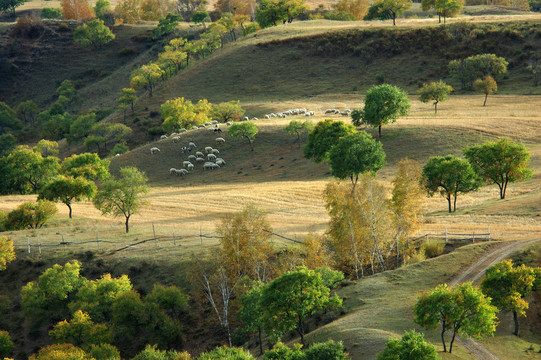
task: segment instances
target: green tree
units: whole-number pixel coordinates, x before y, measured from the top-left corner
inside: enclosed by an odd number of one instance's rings
[[[164,51],[158,55],[158,63],[160,67],[168,69],[171,76],[181,70],[182,63],[187,59],[188,55],[185,46],[187,43],[186,39],[182,38],[175,38],[170,41],[169,44],[164,46]]]
[[[369,125],[373,127],[378,127],[379,138],[381,138],[381,126],[393,123],[397,120],[399,116],[408,116],[410,108],[410,102],[405,92],[398,87],[387,84],[374,86],[367,90],[365,100],[364,108],[358,112],[352,113],[353,124],[358,127],[361,123]]]
[[[439,191],[441,195],[447,199],[449,213],[456,211],[456,200],[459,193],[465,193],[477,190],[480,186],[480,180],[468,161],[449,155],[443,157],[431,157],[423,168],[423,177],[429,196],[433,196],[435,192]],[[452,201],[453,207],[450,206]]]
[[[204,11],[198,11],[194,13],[191,19],[194,23],[203,25],[203,28],[206,28],[205,22],[206,20],[210,20],[210,16],[209,16],[208,12]]]
[[[230,126],[227,131],[228,136],[235,138],[245,138],[249,143],[252,151],[254,151],[253,144],[253,140],[258,132],[259,131],[255,123],[247,121],[245,122],[235,123]]]
[[[96,19],[89,22],[79,26],[75,29],[74,34],[74,41],[84,47],[90,46],[96,49],[102,48],[105,45],[112,41],[115,37],[115,36],[108,27],[104,24],[103,20]]]
[[[300,141],[300,138],[301,134],[306,133],[304,132],[309,133],[314,127],[314,126],[312,122],[313,121],[307,120],[303,122],[297,120],[293,120],[285,127],[285,131],[289,134],[298,136],[296,141]]]
[[[524,299],[528,296],[541,285],[541,267],[535,268],[528,267],[523,264],[514,268],[512,260],[504,260],[488,268],[481,284],[483,292],[492,299],[494,305],[501,310],[512,312],[515,326],[513,335],[519,336],[519,327],[518,316],[527,316],[525,311],[529,306],[528,302]]]
[[[153,91],[155,87],[157,82],[164,76],[165,72],[155,63],[151,63],[147,65],[143,65],[137,69],[132,72],[130,82],[130,86],[136,90],[143,89],[147,90],[149,92],[149,96],[152,97]]]
[[[42,139],[36,145],[33,149],[33,151],[40,153],[43,157],[53,156],[57,156],[59,152],[59,146],[57,142],[48,140]]]
[[[90,113],[78,116],[70,125],[69,130],[69,135],[67,139],[71,144],[72,142],[76,143],[81,141],[90,134],[92,127],[97,123],[96,114],[92,112]]]
[[[112,316],[112,307],[118,297],[125,292],[132,290],[132,285],[127,275],[123,275],[117,278],[113,278],[110,274],[105,274],[95,280],[85,280],[79,288],[73,301],[69,305],[70,311],[74,314],[77,310],[81,310],[89,314],[91,318],[99,322],[106,322],[111,320]]]
[[[57,211],[56,205],[52,202],[45,200],[39,200],[35,202],[30,201],[23,203],[9,213],[6,220],[5,227],[10,230],[33,229],[41,228]]]
[[[9,239],[4,236],[0,236],[0,271],[5,270],[8,264],[16,259],[16,256],[13,244],[13,240]]]
[[[9,133],[7,134],[0,135],[0,158],[6,156],[7,156],[15,149],[17,145],[17,142],[16,137]]]
[[[263,310],[262,314],[262,318],[265,330],[272,338],[278,340],[288,331],[295,330],[301,338],[301,343],[304,344],[305,320],[317,311],[329,308],[341,306],[342,301],[337,295],[330,296],[330,289],[324,285],[321,275],[304,267],[300,267],[295,271],[287,272],[275,279],[264,288],[261,297],[260,305]]]
[[[237,316],[244,326],[244,330],[250,333],[258,332],[258,342],[260,351],[260,355],[263,355],[262,332],[262,309],[260,305],[261,297],[264,284],[260,282],[256,282],[246,293],[239,298],[240,309],[239,310]],[[267,360],[267,356],[265,353],[265,357]]]
[[[10,15],[14,15],[15,13],[15,9],[21,5],[24,4],[25,0],[0,0],[0,13],[5,13]]]
[[[446,84],[441,80],[438,82],[432,82],[429,84],[423,84],[422,88],[417,91],[420,97],[420,102],[427,103],[434,100],[435,113],[437,114],[437,107],[438,103],[447,100],[449,94],[453,91],[452,87]]]
[[[354,188],[357,183],[360,173],[375,173],[384,166],[386,155],[380,142],[375,141],[370,135],[363,131],[347,135],[339,139],[337,143],[329,150],[329,164],[333,173],[337,178],[342,179],[350,178]]]
[[[244,114],[245,114],[245,110],[240,106],[240,100],[231,100],[233,101],[219,103],[211,106],[210,114],[211,118],[219,121],[225,123],[231,121],[239,121]]]
[[[83,350],[71,344],[63,343],[65,344],[56,344],[50,345],[40,349],[37,354],[32,354],[29,358],[29,360],[63,360],[67,359],[72,360],[92,360],[88,354]]]
[[[329,359],[340,360],[345,360],[349,359],[348,354],[344,352],[343,346],[342,342],[334,342],[334,340],[330,340],[324,343],[318,343],[312,344],[309,348],[305,350],[306,360],[325,360]]]
[[[124,139],[132,133],[132,129],[124,124],[114,123],[109,123],[99,122],[92,126],[90,132],[90,136],[86,139],[98,139],[98,151],[99,149],[99,143],[103,142],[104,146],[104,150],[107,151],[107,143],[111,141],[116,142],[120,141]]]
[[[43,199],[57,202],[59,201],[65,204],[69,210],[69,218],[72,219],[72,203],[75,201],[79,202],[85,198],[89,200],[93,197],[96,192],[96,186],[93,182],[81,177],[75,178],[60,176],[58,176],[49,182],[40,190],[38,199]]]
[[[88,352],[90,356],[96,360],[121,360],[121,356],[119,350],[114,346],[110,344],[101,344],[97,345],[90,345]],[[187,360],[190,358],[186,359]]]
[[[375,18],[382,19],[392,19],[394,27],[396,24],[396,17],[402,14],[412,6],[412,0],[375,0],[371,6],[365,19],[367,20],[371,20]]]
[[[8,332],[0,330],[0,358],[6,359],[11,355],[13,348],[14,343],[12,341],[10,336]]]
[[[423,11],[427,11],[434,8],[439,17],[439,21],[441,24],[441,17],[444,16],[444,24],[447,17],[455,17],[462,11],[464,4],[464,0],[421,0],[421,6]]]
[[[63,81],[62,82],[57,89],[56,93],[61,101],[61,98],[62,97],[64,97],[68,100],[62,100],[62,101],[66,103],[66,104],[74,100],[75,100],[76,96],[77,96],[75,87],[72,81],[67,79]]]
[[[21,121],[26,125],[34,126],[39,112],[39,108],[32,100],[28,100],[20,103],[15,109],[17,118]]]
[[[24,146],[19,146],[9,154],[6,159],[7,167],[6,171],[3,175],[9,179],[10,189],[21,194],[32,193],[38,193],[42,186],[53,176],[57,173],[58,167],[58,158],[50,156],[46,158]]]
[[[296,17],[304,12],[306,8],[303,0],[261,0],[256,11],[256,20],[262,29],[263,28],[274,26],[279,22],[291,22]]]
[[[159,22],[156,28],[152,30],[152,38],[155,40],[161,38],[166,35],[173,33],[183,16],[175,14],[169,13],[166,16],[159,19]]]
[[[497,325],[497,317],[496,319],[497,308],[491,304],[490,298],[486,297],[479,288],[475,287],[470,283],[466,283],[450,288],[445,284],[437,286],[434,290],[420,296],[418,301],[414,307],[415,321],[418,324],[428,329],[435,329],[440,323],[442,328],[441,337],[445,353],[446,347],[444,337],[445,332],[449,329],[452,333],[452,337],[449,348],[449,353],[451,353],[454,340],[456,335],[459,334],[476,338],[480,338],[484,335],[490,335],[494,333]]]
[[[250,353],[250,352],[241,348],[221,346],[216,348],[211,351],[201,354],[198,360],[228,360],[232,359],[239,360],[256,360]]]
[[[64,320],[57,323],[49,333],[50,338],[57,343],[69,343],[87,350],[92,345],[98,345],[112,342],[112,332],[103,324],[95,324],[89,315],[81,310],[77,310],[73,315],[71,321]]]
[[[473,83],[475,79],[482,78],[488,75],[492,76],[494,78],[504,75],[507,71],[508,62],[503,57],[499,57],[493,54],[481,54],[468,57],[469,58],[458,60],[452,60],[449,64],[449,69],[452,75],[454,75],[461,83],[463,89],[469,89],[473,88]]]
[[[18,130],[22,128],[22,122],[17,119],[16,112],[8,105],[0,101],[0,129],[5,128],[12,130]]]
[[[95,16],[100,19],[106,14],[112,10],[111,7],[111,3],[107,0],[99,0],[95,3],[94,10]]]
[[[187,129],[209,121],[209,115],[211,108],[211,106],[206,99],[199,100],[197,104],[193,104],[190,100],[186,100],[182,97],[167,101],[161,105],[161,115],[163,119],[162,127],[167,132],[178,132],[182,127]]]
[[[63,266],[57,264],[43,272],[39,277],[37,282],[29,282],[21,289],[21,306],[26,315],[31,316],[38,316],[43,314],[43,312],[51,312],[62,315],[67,314],[67,306],[73,296],[81,285],[84,279],[80,275],[81,265],[76,259],[67,263]]]
[[[409,332],[406,331],[400,340],[396,339],[389,339],[385,346],[385,349],[377,355],[377,360],[440,360],[440,358],[437,354],[435,347],[424,340],[424,335],[413,330]]]
[[[493,77],[489,75],[488,75],[481,79],[476,79],[473,83],[473,87],[475,92],[481,93],[485,94],[485,98],[484,101],[483,106],[486,106],[487,99],[489,94],[491,94],[497,91],[497,84]]]
[[[533,176],[533,171],[529,167],[530,155],[523,143],[516,143],[509,139],[502,138],[495,142],[488,142],[480,145],[467,148],[463,150],[464,155],[471,165],[474,170],[486,183],[498,185],[500,192],[500,199],[504,199],[507,187],[509,183],[527,180]]]
[[[325,120],[318,122],[314,128],[309,134],[307,143],[304,149],[304,156],[308,159],[314,159],[315,163],[319,163],[328,160],[328,155],[331,148],[337,143],[340,138],[350,134],[355,133],[355,129],[352,125],[339,121],[335,121],[331,119],[325,119]]]
[[[90,181],[102,181],[106,179],[110,176],[109,169],[110,161],[105,159],[101,159],[96,153],[83,153],[79,154],[75,154],[65,159],[60,166],[60,173],[68,177],[82,177]]]
[[[145,296],[145,302],[149,302],[155,304],[170,317],[174,319],[179,319],[182,312],[186,311],[188,307],[188,296],[184,294],[180,288],[176,286],[165,286],[161,284],[155,284],[151,292]]]
[[[123,154],[128,152],[129,151],[129,147],[127,146],[125,142],[120,142],[116,144],[115,145],[111,150],[109,154],[111,156],[115,156],[118,154]]]
[[[146,184],[148,180],[144,174],[135,167],[125,167],[120,169],[120,177],[117,179],[106,179],[93,200],[94,204],[103,214],[111,214],[115,217],[121,216],[125,216],[125,225],[126,233],[129,233],[129,221],[131,216],[139,212],[141,207],[148,203],[141,197],[148,192],[148,188]]]
[[[137,99],[136,92],[134,89],[130,88],[123,88],[121,91],[121,96],[117,101],[117,102],[122,109],[124,109],[124,119],[125,117],[125,109],[128,107],[132,108],[131,109],[132,115],[134,112],[134,106],[135,102]]]
[[[175,350],[163,351],[159,350],[156,345],[147,345],[144,350],[131,359],[133,360],[190,360],[191,356],[186,351],[181,353],[174,351]]]
[[[290,348],[281,342],[277,342],[271,350],[266,351],[263,360],[305,360],[306,356],[302,350],[302,345],[298,344],[293,344],[293,348]]]

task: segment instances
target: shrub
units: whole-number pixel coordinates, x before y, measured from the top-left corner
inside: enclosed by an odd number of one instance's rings
[[[266,351],[264,355],[264,360],[305,360],[305,355],[300,348],[303,347],[299,344],[294,344],[292,348],[288,347],[281,342],[277,342],[271,350]]]
[[[58,31],[63,32],[67,32],[71,31],[71,27],[67,24],[65,23],[60,23],[58,27]]]
[[[55,8],[43,8],[41,12],[41,18],[44,19],[61,19],[62,17],[62,13],[61,9]]]
[[[13,27],[11,34],[14,37],[26,38],[33,39],[39,37],[44,30],[44,26],[41,18],[34,14],[32,15],[25,15],[17,19],[16,23]]]
[[[424,251],[426,257],[429,258],[433,258],[438,256],[441,255],[444,249],[445,245],[445,243],[439,240],[435,239],[432,239],[425,241],[422,246],[422,248]]]
[[[323,343],[319,343],[313,344],[309,349],[305,350],[306,360],[325,360],[329,359],[338,360],[344,360],[349,359],[348,354],[344,352],[343,346],[342,342],[335,343],[332,339],[327,342]]]
[[[377,355],[377,360],[398,360],[405,359],[428,360],[439,360],[435,347],[431,344],[425,342],[423,334],[418,333],[414,330],[405,333],[400,340],[396,339],[391,339],[387,342],[384,350]]]
[[[117,154],[123,154],[129,151],[129,147],[127,146],[125,142],[120,142],[122,143],[117,143],[113,148],[110,153],[111,156],[115,156]]]
[[[231,359],[240,360],[255,360],[255,358],[247,351],[241,348],[230,348],[226,346],[215,348],[215,349],[209,352],[201,354],[198,360],[227,360]]]
[[[47,200],[40,200],[36,202],[26,202],[20,205],[14,210],[9,213],[6,222],[6,228],[10,230],[19,230],[29,228],[41,228],[57,211],[55,203]]]
[[[7,266],[7,264],[15,260],[16,256],[13,244],[13,240],[11,240],[4,236],[0,236],[0,271],[5,270]]]
[[[356,15],[343,11],[336,10],[332,10],[325,13],[323,17],[328,20],[347,21],[353,21],[357,20],[355,16]]]
[[[261,29],[258,23],[257,22],[253,22],[245,26],[246,35],[247,34],[253,33]]]
[[[105,26],[109,27],[114,26],[116,22],[115,14],[113,12],[109,11],[108,11],[99,16],[99,19],[103,21]]]
[[[7,220],[8,212],[2,211],[0,211],[0,232],[6,231],[6,224]]]
[[[6,358],[12,353],[13,345],[14,345],[8,332],[6,331],[0,331],[0,358]]]
[[[108,344],[102,344],[98,345],[91,345],[88,352],[90,356],[96,360],[121,360],[120,353],[117,348],[112,345]]]
[[[147,134],[150,136],[160,136],[164,134],[166,134],[165,133],[164,129],[160,126],[154,126],[156,127],[151,127],[147,129]]]
[[[406,263],[409,265],[410,264],[415,264],[420,262],[426,260],[426,257],[424,248],[421,247],[418,251],[410,255],[409,258],[406,259]]]
[[[377,73],[375,77],[376,78],[376,82],[379,84],[381,84],[385,83],[385,75],[382,73]]]

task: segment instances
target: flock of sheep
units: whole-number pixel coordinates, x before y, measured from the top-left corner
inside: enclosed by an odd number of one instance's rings
[[[283,112],[273,113],[268,114],[264,115],[265,120],[266,119],[276,118],[285,118],[288,116],[302,115],[307,116],[311,116],[315,115],[315,111],[308,111],[307,109],[303,108],[298,108],[296,109],[290,109]]]
[[[170,175],[184,176],[194,169],[197,164],[202,164],[203,170],[214,170],[226,165],[225,159],[216,156],[221,152],[217,149],[207,145],[204,149],[205,154],[201,151],[197,151],[197,145],[193,142],[189,142],[187,146],[180,147],[183,154],[194,152],[195,150],[195,154],[190,154],[187,158],[187,160],[182,161],[182,169],[170,168],[169,172]],[[207,130],[214,132],[222,132],[217,121],[212,121],[198,127],[195,126],[191,129],[207,128]],[[178,143],[182,140],[179,134],[189,130],[182,129],[177,133],[172,133],[170,136],[162,135],[160,139],[162,140],[170,138],[173,142]],[[150,154],[153,155],[160,153],[160,149],[155,146],[150,148]],[[227,141],[222,137],[219,137],[214,139],[217,144],[222,144]],[[226,124],[231,125],[232,121]]]

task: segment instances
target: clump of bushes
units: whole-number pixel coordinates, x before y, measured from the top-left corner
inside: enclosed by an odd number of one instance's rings
[[[327,12],[323,15],[324,19],[330,20],[345,21],[353,21],[357,20],[355,16],[353,14],[343,11],[336,10],[332,10]]]
[[[427,258],[431,258],[436,257],[442,254],[445,246],[445,243],[439,240],[435,239],[432,239],[425,241],[422,246],[422,248]]]
[[[55,203],[47,200],[41,200],[35,201],[24,202],[15,209],[7,214],[2,226],[7,230],[20,230],[29,228],[34,229],[41,228],[57,211]]]
[[[57,8],[53,8],[45,7],[47,8],[43,8],[41,12],[41,18],[44,19],[62,19],[62,13],[61,9]]]
[[[18,18],[11,32],[11,36],[15,37],[33,39],[39,37],[44,30],[43,22],[41,18],[34,14],[30,15],[25,15]]]

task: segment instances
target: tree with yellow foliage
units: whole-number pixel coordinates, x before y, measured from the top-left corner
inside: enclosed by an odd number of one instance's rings
[[[87,0],[61,0],[61,7],[64,20],[71,20],[82,21],[82,20],[94,17],[94,11],[89,5]]]
[[[13,241],[4,236],[3,236],[1,237],[0,238],[0,271],[5,270],[7,266],[7,264],[15,260],[16,256],[13,244]]]
[[[361,20],[367,15],[370,4],[370,0],[340,0],[336,6],[336,10],[354,15],[357,20]]]

